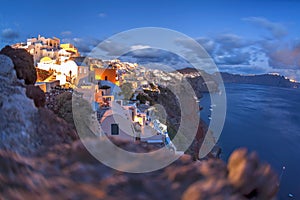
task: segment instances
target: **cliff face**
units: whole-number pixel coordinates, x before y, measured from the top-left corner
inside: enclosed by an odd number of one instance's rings
[[[70,127],[70,126],[61,119],[57,117],[51,112],[44,108],[37,108],[32,100],[27,97],[28,90],[26,91],[27,86],[25,85],[23,81],[17,78],[12,60],[6,56],[0,54],[0,100],[1,98],[0,109],[1,113],[0,118],[1,122],[0,127],[0,131],[1,139],[0,148],[12,150],[21,154],[26,154],[38,151],[59,142],[71,142],[76,136],[75,132]],[[30,95],[35,95],[31,93]]]
[[[0,52],[0,54],[6,55],[12,59],[14,66],[15,71],[16,69],[16,74],[19,79],[23,79],[27,85],[32,85],[36,82],[37,78],[37,76],[36,71],[34,66],[33,57],[29,55],[25,49],[15,49],[9,46],[5,46]]]
[[[175,94],[173,94],[171,90],[167,88],[165,88],[159,87],[160,93],[161,94],[153,93],[151,96],[151,93],[149,94],[155,103],[160,104],[165,109],[166,113],[166,123],[168,127],[168,132],[171,138],[172,139],[175,135],[177,132],[181,122],[181,114],[180,105],[178,100]],[[190,147],[186,152],[187,154],[191,155],[194,160],[197,160],[200,147],[203,141],[208,128],[204,121],[200,119],[198,129],[195,137]],[[199,96],[203,93],[199,92]],[[183,110],[185,105],[184,104],[182,108]]]
[[[183,68],[185,69],[176,70],[180,73],[187,79],[193,88],[198,98],[201,98],[201,93],[210,92],[217,92],[218,90],[218,83],[215,81],[213,76],[209,74],[202,70],[198,70],[194,68]],[[209,87],[210,89],[212,91],[209,91]]]
[[[220,73],[223,79],[224,83],[233,83],[250,84],[263,85],[281,87],[294,88],[294,87],[298,88],[300,85],[297,83],[290,82],[289,79],[285,79],[285,77],[283,76],[267,74],[257,75],[242,75],[233,74],[222,72]]]
[[[1,122],[0,126],[1,136],[1,142],[0,147],[5,149],[15,145],[16,145],[15,151],[20,152],[27,151],[27,149],[34,148],[31,142],[31,138],[36,134],[33,128],[31,128],[35,126],[33,122],[37,112],[37,108],[34,106],[32,101],[26,97],[25,91],[25,87],[22,82],[17,79],[16,74],[12,60],[6,56],[0,55],[1,68],[0,69],[0,97],[1,101],[0,106],[1,113],[0,118]],[[22,142],[19,144],[20,140]]]
[[[18,79],[23,80],[26,86],[26,96],[34,100],[35,105],[38,107],[44,107],[45,103],[45,96],[43,92],[38,86],[34,86],[34,83],[35,85],[37,79],[37,75],[36,70],[34,66],[33,58],[26,50],[22,49],[15,49],[9,46],[7,46],[1,50],[0,53],[7,56],[11,59],[13,63],[13,67],[15,70]]]
[[[144,174],[132,174],[116,171],[100,163],[91,156],[84,147],[80,140],[76,140],[76,135],[73,129],[64,121],[45,108],[37,108],[32,100],[27,97],[25,90],[26,85],[17,78],[12,60],[6,56],[0,54],[0,134],[1,138],[0,145],[0,199],[129,199],[182,199],[186,200],[217,199],[235,199],[240,200],[253,198],[266,200],[271,199],[277,194],[277,177],[267,164],[261,163],[255,154],[249,154],[244,150],[238,150],[231,156],[228,166],[220,160],[211,160],[199,162],[193,162],[190,156],[185,155],[172,164],[158,171]],[[144,148],[153,148],[149,146],[144,146],[125,141],[115,140],[116,145],[137,152],[143,152]],[[101,149],[101,140],[85,138],[86,142]]]

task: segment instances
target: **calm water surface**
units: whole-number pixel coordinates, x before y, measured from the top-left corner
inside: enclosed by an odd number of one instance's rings
[[[279,88],[275,87],[243,84],[225,84],[227,99],[227,112],[225,124],[220,138],[218,142],[222,149],[222,159],[227,160],[229,155],[236,149],[240,147],[247,147],[249,150],[258,152],[260,159],[271,164],[274,170],[280,175],[283,166],[287,167],[282,176],[280,191],[278,195],[279,199],[289,199],[288,194],[290,193],[294,195],[294,199],[300,199],[300,89]],[[209,122],[208,116],[210,113],[209,107],[210,103],[210,96],[206,93],[199,103],[205,108],[201,113],[201,117],[207,122]]]

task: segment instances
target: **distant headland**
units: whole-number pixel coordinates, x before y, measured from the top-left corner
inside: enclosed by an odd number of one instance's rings
[[[300,88],[300,83],[293,80],[291,80],[283,76],[276,73],[269,74],[253,75],[246,75],[232,74],[225,72],[220,72],[221,75],[223,79],[224,83],[233,83],[250,84],[263,85],[280,87],[293,88]]]

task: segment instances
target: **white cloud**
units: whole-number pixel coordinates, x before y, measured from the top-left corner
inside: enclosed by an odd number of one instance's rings
[[[134,45],[130,47],[131,51],[140,50],[141,49],[152,48],[150,46],[146,45]]]

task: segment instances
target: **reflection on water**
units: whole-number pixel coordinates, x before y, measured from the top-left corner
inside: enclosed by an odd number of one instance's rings
[[[222,148],[222,153],[221,158],[227,160],[234,149],[241,147],[247,147],[248,149],[257,151],[261,159],[271,164],[274,169],[280,174],[283,166],[287,167],[282,177],[281,188],[279,194],[279,199],[290,199],[287,194],[292,193],[295,199],[300,199],[300,172],[299,174],[300,161],[300,89],[279,88],[266,86],[239,84],[225,84],[227,99],[227,115],[223,131],[218,143]],[[200,103],[204,108],[200,114],[201,118],[208,123],[210,114],[210,99],[209,94],[205,94]]]

